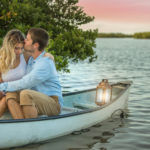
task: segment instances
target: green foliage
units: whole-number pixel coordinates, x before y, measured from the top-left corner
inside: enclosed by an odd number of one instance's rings
[[[100,33],[99,32],[98,37],[105,38],[125,38],[132,37],[132,35],[120,33]]]
[[[96,57],[93,47],[95,47],[95,40],[97,36],[97,30],[93,30],[85,31],[79,28],[80,25],[88,23],[94,20],[94,17],[87,16],[84,12],[82,8],[77,5],[78,0],[0,0],[0,32],[1,38],[11,29],[15,28],[19,29],[26,34],[29,28],[34,27],[40,27],[45,29],[49,32],[50,38],[49,46],[47,47],[47,51],[51,52],[55,57],[56,66],[58,70],[62,70],[68,72],[68,65],[69,61],[79,62],[77,61],[84,60],[88,58],[90,62],[95,61]]]
[[[150,32],[141,32],[140,33],[136,33],[132,36],[135,38],[140,39],[150,39]]]
[[[47,48],[47,51],[51,51],[51,53],[55,56],[56,56],[55,58],[57,69],[60,69],[59,70],[64,67],[62,66],[67,66],[68,68],[68,60],[70,60],[77,63],[80,60],[84,60],[88,58],[90,63],[91,62],[94,61],[97,57],[94,51],[93,52],[93,47],[95,47],[95,41],[94,41],[97,36],[97,30],[94,31],[94,32],[90,30],[86,32],[76,28],[77,29],[75,29],[71,31],[67,31],[62,34],[60,34],[56,37],[55,38],[50,40],[49,45]],[[65,70],[63,71],[68,71],[68,70],[64,68]],[[89,38],[90,36],[90,40]],[[58,60],[60,61],[57,61]]]
[[[98,37],[101,38],[130,38],[145,39],[150,39],[150,32],[141,32],[137,33],[131,34],[115,33],[98,33]]]

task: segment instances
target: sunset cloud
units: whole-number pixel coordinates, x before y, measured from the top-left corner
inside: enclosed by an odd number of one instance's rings
[[[131,32],[133,30],[129,27],[136,25],[133,32],[139,31],[143,31],[148,30],[150,31],[150,0],[79,0],[79,6],[82,6],[84,10],[87,14],[91,16],[95,16],[95,28],[98,21],[102,27],[104,24],[106,25],[109,26],[109,24],[118,26],[117,27],[121,26],[120,27],[120,29],[121,29],[125,27],[126,24],[127,26],[127,27],[130,31],[128,32]],[[94,22],[93,25],[94,27]],[[118,29],[119,32],[119,28]]]

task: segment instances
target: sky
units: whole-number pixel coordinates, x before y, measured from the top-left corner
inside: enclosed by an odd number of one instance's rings
[[[118,32],[129,34],[132,34],[138,32],[143,32],[150,31],[150,0],[79,0],[79,6],[83,7],[84,11],[85,12],[90,16],[95,16],[95,20],[92,22],[88,24],[82,26],[83,29],[94,29],[98,28],[99,32],[103,32],[108,33],[113,32],[117,33]]]

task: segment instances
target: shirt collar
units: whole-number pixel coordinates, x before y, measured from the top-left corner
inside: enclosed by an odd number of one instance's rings
[[[42,58],[45,53],[46,53],[45,50],[34,60],[32,56],[32,58],[34,62],[35,62],[41,58],[41,56]]]

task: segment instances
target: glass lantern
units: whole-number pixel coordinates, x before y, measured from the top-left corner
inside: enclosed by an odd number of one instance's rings
[[[99,84],[97,87],[96,92],[96,98],[95,102],[97,105],[101,105],[100,106],[105,104],[111,101],[112,95],[112,89],[111,84],[110,86],[107,79],[103,79]]]

